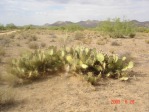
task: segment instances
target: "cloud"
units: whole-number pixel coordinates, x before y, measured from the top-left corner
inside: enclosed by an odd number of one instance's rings
[[[70,2],[74,0],[45,0],[43,1],[42,2],[57,3],[64,4],[65,4]],[[42,1],[40,0],[36,0],[39,2],[40,2]]]
[[[6,24],[12,22],[18,25],[31,24],[39,24],[50,23],[61,20],[62,21],[72,21],[76,22],[77,21],[90,19],[101,20],[109,18],[119,17],[123,18],[123,16],[126,16],[126,18],[131,19],[137,19],[143,21],[149,20],[149,15],[147,15],[149,11],[149,0],[99,0],[1,0],[0,5],[1,9],[0,10],[1,15],[0,16],[0,23]]]

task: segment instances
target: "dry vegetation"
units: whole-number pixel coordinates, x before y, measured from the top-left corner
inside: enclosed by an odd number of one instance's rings
[[[0,35],[0,111],[5,112],[43,112],[41,111],[50,112],[98,112],[112,112],[119,111],[124,112],[129,110],[133,112],[149,112],[149,91],[148,86],[149,74],[148,66],[149,68],[149,47],[148,40],[149,36],[147,33],[144,37],[143,34],[137,33],[135,38],[111,38],[108,36],[97,31],[87,30],[73,32],[57,30],[39,29],[35,29],[31,30],[22,30],[8,34]],[[65,49],[66,57],[61,60],[59,53],[50,46],[56,46],[58,50],[66,46],[69,48],[74,48],[79,45],[82,46],[88,50],[95,49],[100,52],[109,56],[115,56],[111,58],[114,60],[123,60],[127,59],[126,61],[127,65],[130,61],[134,61],[134,68],[129,70],[122,75],[122,69],[131,68],[133,67],[121,66],[125,68],[114,67],[114,71],[108,68],[101,70],[101,68],[96,66],[99,64],[104,68],[105,64],[111,63],[103,60],[109,59],[104,55],[100,54],[94,62],[92,66],[86,60],[91,59],[87,57],[85,60],[81,58],[76,60],[76,57]],[[28,55],[28,53],[33,52],[38,49],[42,50],[37,55],[45,54],[50,62],[46,62],[46,61],[36,57],[36,54]],[[116,99],[121,100],[121,104],[111,104],[111,101]],[[135,100],[135,104],[125,104],[124,100]],[[38,60],[37,63],[30,64],[28,63],[34,62],[34,57]],[[13,58],[17,64],[12,64]],[[31,69],[32,65],[37,69]],[[100,73],[104,74],[104,76],[99,76]],[[25,101],[19,104],[18,101]],[[22,57],[25,52],[26,57]],[[117,58],[113,53],[118,55]],[[47,52],[46,52],[49,48],[51,49]],[[74,67],[74,63],[76,63],[75,68]],[[13,66],[15,70],[12,71]],[[122,81],[114,79],[121,79]],[[95,68],[99,68],[96,71]],[[80,57],[83,56],[79,54]],[[79,64],[81,59],[81,64]]]

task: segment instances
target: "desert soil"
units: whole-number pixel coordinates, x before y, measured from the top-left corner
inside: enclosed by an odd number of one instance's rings
[[[20,30],[14,30],[16,31],[12,31],[0,32],[0,35],[8,35],[16,32]]]
[[[130,39],[107,39],[105,44],[100,44],[102,45],[97,44],[97,41],[104,41],[102,36],[96,36],[96,34],[87,34],[85,33],[87,37],[91,37],[90,43],[83,43],[83,45],[91,48],[95,48],[109,54],[113,52],[119,55],[124,55],[134,61],[135,66],[130,73],[130,80],[122,82],[122,81],[114,79],[108,79],[100,81],[99,85],[95,86],[92,86],[80,77],[75,75],[69,74],[69,77],[62,73],[60,73],[57,75],[50,75],[45,79],[33,82],[28,84],[20,85],[12,87],[16,94],[15,98],[15,102],[13,104],[0,106],[0,112],[149,112],[149,45],[144,41],[149,39],[149,34],[137,34],[136,38]],[[26,50],[30,50],[28,46],[27,39],[19,39],[20,33],[16,33],[9,46],[5,47],[6,52],[5,56],[0,64],[0,72],[3,78],[6,74],[7,64],[7,60],[12,58],[17,57]],[[50,33],[41,33],[37,32],[33,34],[35,34],[38,36],[38,40],[35,42],[40,43],[42,42],[46,43],[46,48],[50,45],[56,45],[60,47],[61,45],[66,44],[70,46],[76,45],[81,43],[80,40],[71,40],[67,42],[63,42],[60,38],[66,35],[64,35],[52,32],[57,38],[53,38]],[[6,88],[11,86],[6,82],[1,82],[0,87]],[[119,43],[119,46],[112,45],[111,42],[115,42]],[[114,100],[118,100],[121,102],[115,105]],[[17,46],[16,43],[20,43],[20,46]]]

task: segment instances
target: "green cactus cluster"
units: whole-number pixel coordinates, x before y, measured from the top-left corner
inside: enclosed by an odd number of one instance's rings
[[[11,70],[12,74],[14,74],[20,78],[27,79],[34,79],[38,78],[42,76],[44,76],[49,72],[55,71],[59,70],[62,66],[63,65],[62,60],[63,59],[60,59],[59,51],[58,51],[56,47],[51,46],[48,51],[40,50],[36,50],[32,53],[28,53],[24,54],[18,59],[13,59],[11,64],[12,68]]]
[[[115,54],[108,56],[108,55],[101,52],[98,52],[95,48],[93,49],[77,46],[79,47],[65,47],[58,49],[57,48],[57,47],[52,46],[45,50],[36,50],[32,53],[27,54],[23,55],[18,59],[14,59],[11,64],[12,66],[12,73],[16,75],[21,78],[27,79],[31,79],[38,78],[42,76],[47,75],[49,72],[63,70],[65,65],[68,65],[70,69],[69,71],[72,72],[77,72],[78,74],[82,74],[85,78],[86,79],[93,84],[95,84],[101,78],[109,77],[123,80],[127,80],[128,76],[126,72],[127,70],[132,68],[133,66],[133,62],[128,62],[126,58],[126,57],[119,58],[116,54]]]

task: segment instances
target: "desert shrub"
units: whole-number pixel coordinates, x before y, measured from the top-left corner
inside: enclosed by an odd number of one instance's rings
[[[112,22],[110,19],[106,21],[102,22],[103,23],[99,26],[98,30],[103,31],[105,33],[107,33],[110,37],[115,38],[123,38],[128,37],[133,38],[135,35],[135,26],[130,22],[126,20],[122,21],[118,18],[115,19],[114,18]]]
[[[3,35],[0,39],[0,45],[6,47],[8,47],[10,45],[11,41],[11,39],[6,36],[8,35]]]
[[[0,24],[0,30],[5,30],[5,28],[3,24]]]
[[[34,29],[36,28],[32,25],[26,25],[22,27],[24,28],[23,29],[27,30]]]
[[[35,34],[31,34],[34,32],[25,31],[21,31],[16,37],[18,38],[16,39],[28,39],[30,41],[37,41],[38,39],[38,38]]]
[[[101,38],[96,41],[96,44],[100,45],[104,45],[108,43],[108,41],[109,41],[107,37],[103,37],[105,38]]]
[[[28,79],[34,79],[39,78],[46,75],[50,72],[57,71],[64,69],[64,66],[67,65],[70,67],[69,71],[72,72],[76,72],[85,76],[87,80],[91,82],[93,84],[95,84],[98,79],[101,78],[109,77],[123,80],[127,80],[128,78],[127,69],[131,69],[133,66],[133,62],[128,62],[126,58],[126,57],[119,58],[118,56],[114,54],[109,56],[108,55],[101,52],[96,51],[96,49],[91,49],[82,47],[78,47],[72,48],[66,47],[59,49],[55,47],[51,46],[48,50],[45,51],[41,50],[35,50],[35,52],[23,55],[18,60],[18,58],[13,60],[11,64],[11,69],[12,67],[11,73],[19,77],[19,78]]]
[[[15,29],[17,29],[17,26],[12,23],[8,24],[7,24],[5,28],[10,30]]]
[[[32,49],[38,49],[39,47],[38,43],[34,42],[30,42],[32,43],[29,43],[29,48]]]
[[[51,30],[58,30],[65,31],[65,30],[70,32],[79,31],[81,31],[85,29],[81,26],[77,24],[66,24],[68,25],[58,26],[52,26],[48,28]]]
[[[7,35],[8,38],[13,39],[15,38],[15,33],[14,33]]]
[[[29,37],[29,41],[37,41],[38,37],[35,35],[30,35]]]
[[[134,33],[133,33],[129,34],[130,39],[131,38],[133,38],[137,35]]]
[[[114,41],[110,44],[113,46],[121,46],[122,44],[123,43],[116,41]]]
[[[20,34],[18,34],[16,35],[16,39],[22,40],[20,39],[25,39],[22,34],[21,32]]]
[[[100,39],[98,40],[97,40],[96,44],[100,45],[104,45],[107,44],[108,40],[107,42],[107,39]]]
[[[50,37],[53,38],[57,38],[57,37],[54,33],[50,33]]]
[[[41,47],[46,47],[46,43],[42,42],[41,45]]]
[[[76,33],[75,31],[74,38],[74,39],[79,40],[83,39],[84,38],[85,38],[84,34],[82,32],[78,31]]]
[[[65,26],[64,26],[66,30],[71,32],[78,31],[82,31],[84,28],[77,24],[69,24]]]
[[[30,34],[26,32],[22,32],[18,35],[18,39],[26,39],[30,37]]]
[[[149,28],[145,27],[137,27],[137,32],[149,33]]]

